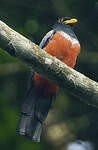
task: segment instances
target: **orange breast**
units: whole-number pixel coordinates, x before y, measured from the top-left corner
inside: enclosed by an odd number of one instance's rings
[[[78,55],[80,52],[80,46],[78,42],[79,41],[77,41],[73,39],[73,42],[72,39],[68,38],[61,33],[59,32],[57,32],[52,38],[51,40],[45,48],[44,48],[47,53],[51,54],[51,55],[56,57],[63,62],[69,66],[73,68],[76,62],[76,59]],[[36,73],[35,74],[33,79],[36,87],[43,92],[48,95],[50,94],[54,95],[58,90],[58,86],[56,84],[52,83],[44,78],[40,75]]]
[[[55,95],[57,92],[59,88],[57,85],[51,82],[43,77],[37,73],[35,73],[33,78],[35,87],[37,88],[38,92],[39,92],[45,96]]]

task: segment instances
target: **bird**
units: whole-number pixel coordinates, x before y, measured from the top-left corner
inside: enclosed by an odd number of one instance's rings
[[[36,72],[34,72],[32,76],[31,74],[30,84],[22,106],[21,114],[17,129],[17,132],[21,135],[27,136],[28,137],[34,142],[40,142],[40,138],[43,124],[47,117],[49,110],[51,107],[51,105],[59,89],[59,86],[52,82],[46,79],[42,76]],[[77,57],[79,55],[80,51],[80,44],[78,39],[73,30],[74,26],[78,21],[76,18],[64,17],[62,17],[57,20],[57,21],[53,26],[53,27],[43,38],[39,45],[41,49],[45,50],[46,52],[55,57],[67,65],[73,69],[76,63]]]

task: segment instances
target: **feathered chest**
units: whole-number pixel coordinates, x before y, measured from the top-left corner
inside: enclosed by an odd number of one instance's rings
[[[44,47],[45,51],[46,51],[53,56],[54,56],[61,60],[62,62],[63,60],[63,59],[69,56],[70,58],[72,54],[73,55],[78,55],[80,51],[80,45],[78,41],[73,35],[65,33],[66,32],[61,31],[60,32],[56,32],[51,39],[45,48]]]

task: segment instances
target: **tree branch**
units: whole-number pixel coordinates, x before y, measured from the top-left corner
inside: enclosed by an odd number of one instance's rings
[[[69,67],[65,64],[63,63],[55,57],[52,56],[47,53],[38,46],[29,40],[13,30],[4,23],[1,20],[0,23],[0,47],[4,49],[11,55],[19,58],[20,59],[25,61],[32,66],[35,70],[37,72],[44,76],[46,78],[57,84],[66,92],[66,90],[70,93],[76,96],[76,97],[84,102],[96,107],[98,107],[98,83],[92,80],[80,73]]]

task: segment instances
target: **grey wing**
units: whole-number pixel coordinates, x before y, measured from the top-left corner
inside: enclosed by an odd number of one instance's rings
[[[54,34],[55,34],[54,30],[52,30],[48,32],[43,38],[39,45],[41,49],[42,48],[43,49],[49,42]]]
[[[44,36],[39,45],[41,49],[42,48],[43,49],[49,42],[54,34],[56,33],[54,32],[56,31],[52,30],[50,31]],[[32,82],[33,82],[32,78],[34,74],[34,72],[33,67],[30,72],[30,74],[28,80],[28,85],[27,86],[29,90],[33,84]]]
[[[39,45],[41,49],[42,48],[43,49],[49,42],[54,34],[56,33],[54,32],[56,31],[52,30],[50,31],[44,36]],[[32,78],[34,74],[34,71],[32,67],[29,77],[28,85],[28,89],[32,87],[31,86],[33,85],[32,81],[33,82]]]

